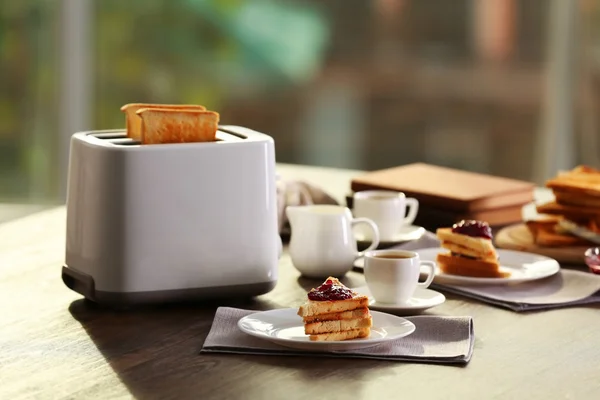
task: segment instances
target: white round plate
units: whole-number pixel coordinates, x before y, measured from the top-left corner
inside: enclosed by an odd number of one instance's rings
[[[309,336],[305,334],[302,318],[298,316],[296,308],[286,308],[255,313],[242,318],[238,322],[238,327],[244,332],[252,336],[267,340],[280,345],[301,350],[318,351],[337,351],[361,349],[371,347],[407,336],[414,332],[416,325],[405,319],[392,315],[375,311],[371,311],[373,326],[369,337],[342,341],[326,341],[322,342],[310,341]]]
[[[367,286],[363,286],[352,290],[369,297],[369,308],[399,315],[413,315],[428,309],[439,305],[445,302],[446,298],[442,293],[426,288],[425,289],[417,287],[417,288],[412,298],[408,302],[403,304],[383,303],[378,302],[374,299]]]
[[[388,246],[400,243],[416,240],[422,237],[426,231],[423,227],[412,225],[407,225],[402,227],[396,236],[390,240],[380,240],[379,246]],[[363,235],[358,231],[355,236],[358,243],[367,245],[371,243],[371,241],[363,237]]]
[[[511,250],[497,249],[499,260],[501,270],[510,272],[510,276],[505,278],[483,278],[446,274],[437,269],[434,283],[445,284],[475,284],[479,285],[496,284],[513,284],[542,279],[556,274],[560,269],[559,263],[555,260],[545,256],[529,253]],[[424,260],[436,262],[437,253],[449,251],[440,247],[435,248],[430,248],[414,250],[420,255],[421,260]]]

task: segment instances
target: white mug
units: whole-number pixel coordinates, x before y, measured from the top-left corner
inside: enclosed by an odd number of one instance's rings
[[[379,244],[379,238],[377,226],[371,220],[364,218],[353,218],[351,212],[347,207],[332,205],[308,205],[304,206],[288,206],[285,210],[290,222],[291,234],[289,246],[289,252],[294,266],[305,276],[313,278],[322,278],[330,276],[340,277],[351,269],[356,258],[362,257],[365,251],[374,250]],[[363,252],[358,252],[357,245],[352,233],[352,227],[358,224],[365,224],[371,229],[373,240],[369,247]]]
[[[401,228],[405,225],[411,225],[414,221],[417,215],[419,207],[419,203],[417,199],[413,198],[407,198],[404,193],[394,191],[380,190],[369,190],[354,193],[353,198],[353,213],[355,217],[364,218],[368,218],[374,221],[378,228],[380,241],[395,241],[396,237],[400,234]],[[357,231],[364,239],[369,240],[370,238],[369,232],[362,230]],[[408,215],[406,215],[406,209],[408,205]]]
[[[426,288],[430,285],[434,278],[435,274],[435,263],[430,261],[421,261],[418,253],[410,251],[398,250],[380,250],[365,253],[364,260],[364,273],[367,285],[371,293],[377,302],[395,304],[406,304],[414,294],[417,287]],[[427,280],[422,283],[419,282],[420,270],[421,265],[427,266],[429,270]]]

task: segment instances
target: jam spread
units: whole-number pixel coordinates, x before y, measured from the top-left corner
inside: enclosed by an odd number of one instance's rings
[[[480,237],[492,240],[492,233],[491,229],[487,223],[485,222],[473,220],[463,220],[453,225],[452,232],[469,236],[474,237]]]
[[[476,257],[469,256],[453,252],[451,252],[451,255],[455,257],[458,257],[470,259],[476,259]]]
[[[313,301],[327,301],[342,300],[349,299],[353,297],[353,292],[349,289],[343,286],[333,284],[333,281],[328,280],[316,289],[312,289],[308,294],[308,298]]]

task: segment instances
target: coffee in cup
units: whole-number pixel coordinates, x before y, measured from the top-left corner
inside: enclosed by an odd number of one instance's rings
[[[392,304],[406,304],[413,296],[417,288],[426,288],[430,285],[434,278],[436,265],[431,261],[421,261],[418,253],[410,251],[398,250],[379,250],[366,252],[364,256],[364,273],[366,282],[369,290],[377,302]],[[424,283],[419,283],[420,270],[422,265],[428,267],[428,276]]]

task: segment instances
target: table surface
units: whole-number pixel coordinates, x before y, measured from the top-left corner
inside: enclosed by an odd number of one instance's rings
[[[473,316],[476,336],[474,354],[470,363],[463,367],[366,360],[330,359],[303,357],[224,355],[198,355],[210,327],[217,304],[166,306],[128,311],[107,310],[90,303],[65,287],[60,278],[60,268],[64,260],[65,232],[65,208],[59,207],[0,224],[0,399],[123,398],[303,398],[307,399],[332,398],[402,398],[487,399],[600,399],[598,368],[600,364],[600,320],[597,306],[520,314],[449,295],[446,303],[427,312],[436,315]],[[285,251],[280,264],[280,280],[272,292],[254,299],[220,304],[251,309],[268,309],[296,306],[303,300],[307,289],[320,282],[300,278]],[[349,180],[358,171],[279,165],[277,170],[284,179],[301,178],[322,186],[341,201],[349,188]],[[364,284],[363,275],[351,271],[344,281],[352,287]]]

